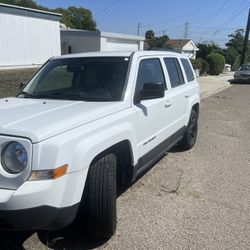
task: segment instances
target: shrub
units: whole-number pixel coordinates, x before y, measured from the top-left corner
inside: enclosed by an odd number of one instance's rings
[[[208,73],[209,69],[209,65],[206,60],[205,60],[201,58],[197,58],[198,62],[199,60],[201,65],[200,72],[201,74],[205,74]]]
[[[207,63],[208,61],[209,67],[209,73],[212,75],[218,75],[223,72],[224,67],[225,63],[225,57],[222,55],[218,53],[210,53],[206,58]]]
[[[191,63],[192,63],[194,69],[199,69],[201,74],[203,74],[207,73],[209,69],[209,65],[208,64],[205,60],[201,58],[196,58],[198,59],[191,59]]]
[[[201,61],[197,59],[192,59],[190,60],[192,65],[194,69],[201,69],[202,65]]]

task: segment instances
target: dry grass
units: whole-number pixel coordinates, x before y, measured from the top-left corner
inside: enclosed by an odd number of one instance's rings
[[[31,68],[29,69],[1,70],[0,71],[0,98],[7,97],[15,96],[18,93],[19,89],[20,83],[23,82],[27,81],[38,69],[39,68]]]

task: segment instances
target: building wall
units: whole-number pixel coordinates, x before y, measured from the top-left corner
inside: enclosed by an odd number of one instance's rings
[[[72,33],[68,31],[63,31],[62,29],[61,34],[62,54],[68,54],[69,52],[69,47],[71,47],[71,53],[89,52],[100,51],[100,38],[96,36],[89,36],[81,35],[81,33],[78,34],[77,32]]]
[[[144,41],[138,40],[128,35],[118,34],[114,33],[110,34],[104,32],[104,36],[103,33],[99,31],[93,31],[73,30],[67,29],[69,30],[65,30],[61,29],[61,40],[62,54],[77,53],[84,52],[107,51],[130,51],[143,50]]]
[[[46,60],[53,56],[57,56],[61,54],[60,47],[60,29],[58,21],[49,20],[22,16],[17,15],[0,13],[0,67],[14,67],[35,65],[39,65],[43,64]]]
[[[196,55],[197,47],[194,47],[194,46],[191,41],[189,42],[184,46],[182,50],[185,55],[186,55],[191,59],[195,59],[196,57]]]
[[[102,37],[101,40],[101,51],[135,51],[140,49],[140,42],[135,40],[128,40],[116,38]]]

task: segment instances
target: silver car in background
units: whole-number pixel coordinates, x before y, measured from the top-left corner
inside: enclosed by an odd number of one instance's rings
[[[244,64],[235,72],[234,77],[235,80],[248,81],[250,81],[250,64]]]

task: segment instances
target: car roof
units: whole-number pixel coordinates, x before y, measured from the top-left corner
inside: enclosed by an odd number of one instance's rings
[[[58,57],[54,57],[57,59],[70,58],[92,57],[129,57],[133,54],[138,57],[145,56],[160,56],[164,55],[173,56],[178,56],[185,57],[183,54],[174,52],[166,51],[106,51],[104,52],[87,52],[72,54],[63,55]]]

